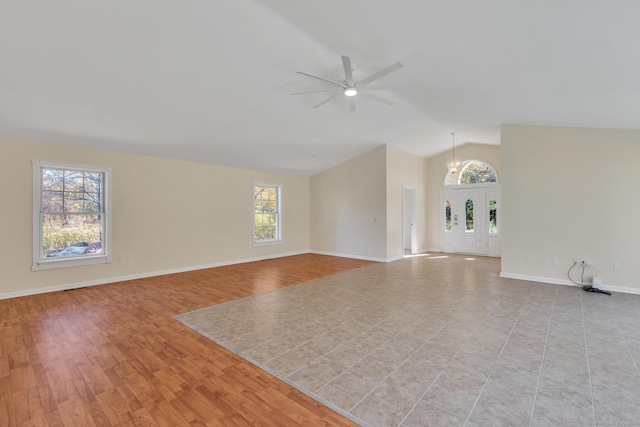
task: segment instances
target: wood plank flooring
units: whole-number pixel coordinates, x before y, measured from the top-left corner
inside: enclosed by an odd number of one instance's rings
[[[353,426],[352,422],[173,319],[174,315],[369,265],[372,262],[311,254],[296,256],[111,284],[0,301],[0,426],[240,426],[253,425],[276,426]]]

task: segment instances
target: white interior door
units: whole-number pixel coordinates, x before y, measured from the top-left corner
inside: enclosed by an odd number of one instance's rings
[[[416,221],[416,188],[404,186],[403,189],[403,250],[412,254],[417,253],[417,246],[416,229],[415,225]]]

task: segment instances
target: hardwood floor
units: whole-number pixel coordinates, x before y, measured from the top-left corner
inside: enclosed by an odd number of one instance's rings
[[[352,426],[352,422],[173,319],[174,315],[368,265],[368,261],[308,254],[283,258],[45,294],[0,301],[0,426],[123,426],[134,425],[178,426],[310,425]]]

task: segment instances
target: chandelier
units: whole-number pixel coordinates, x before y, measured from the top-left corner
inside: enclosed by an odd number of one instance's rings
[[[461,163],[455,156],[455,132],[451,132],[453,144],[452,147],[452,157],[451,161],[447,163],[447,166],[451,174],[454,175],[459,171],[461,164]]]

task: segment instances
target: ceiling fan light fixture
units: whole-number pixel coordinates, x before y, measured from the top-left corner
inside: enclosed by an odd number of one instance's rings
[[[317,108],[327,103],[342,93],[347,97],[350,112],[355,111],[355,98],[361,90],[366,90],[365,86],[403,67],[403,63],[397,62],[358,81],[354,80],[352,64],[349,56],[342,56],[342,60],[345,78],[344,80],[339,81],[299,71],[296,73],[310,77],[337,86],[332,89],[316,90],[292,93],[292,95],[298,95],[307,93],[326,92],[333,92],[333,94],[312,108]],[[371,98],[386,105],[391,105],[394,103],[383,98],[371,95]]]
[[[344,91],[345,96],[352,97],[358,94],[356,87],[347,87]]]

